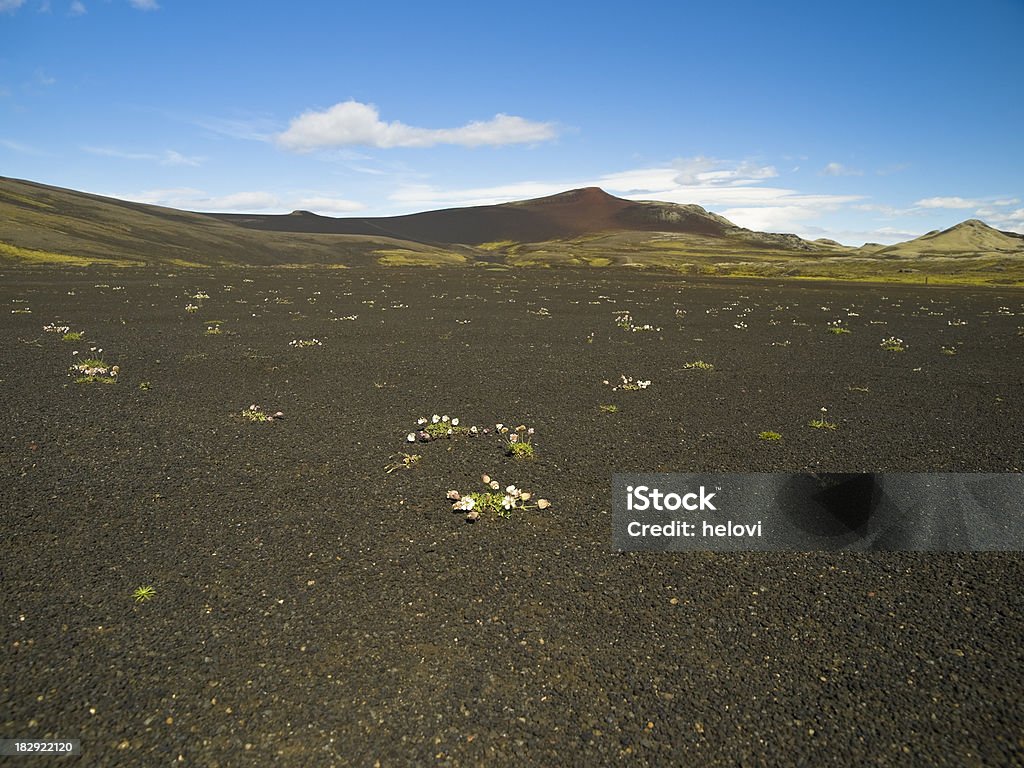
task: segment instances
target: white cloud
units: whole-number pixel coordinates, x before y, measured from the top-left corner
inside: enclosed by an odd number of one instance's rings
[[[892,244],[916,238],[925,233],[923,230],[917,231],[909,231],[893,227],[886,227],[864,230],[831,230],[815,226],[811,226],[797,231],[797,234],[806,239],[817,239],[822,237],[835,240],[841,243],[858,246],[868,243]]]
[[[197,167],[201,165],[202,159],[197,157],[191,157],[183,155],[173,150],[164,150],[161,156],[160,162],[164,165],[175,166],[190,166]]]
[[[137,9],[147,11],[158,10],[160,7],[156,1],[157,0],[129,0],[130,4]]]
[[[326,215],[351,213],[356,211],[363,210],[366,206],[359,202],[345,199],[322,196],[300,198],[296,203],[296,208]]]
[[[442,144],[469,146],[496,146],[519,143],[533,143],[552,139],[557,135],[553,124],[536,122],[515,116],[500,114],[487,121],[474,121],[458,128],[430,129],[407,125],[398,121],[388,122],[381,121],[376,106],[355,101],[347,101],[335,105],[324,111],[308,111],[291,121],[287,129],[275,138],[285,148],[297,151],[308,151],[320,148],[360,145],[382,148],[405,147],[426,147]]]
[[[341,215],[366,208],[362,203],[330,195],[294,195],[284,196],[265,191],[245,191],[223,195],[210,195],[202,190],[188,187],[147,190],[139,193],[115,194],[110,196],[137,202],[191,211],[208,212],[240,212],[285,213],[299,209],[326,215]]]
[[[280,127],[278,123],[263,117],[243,118],[231,118],[204,117],[195,119],[183,118],[188,122],[218,135],[253,141],[268,142],[272,140]]]
[[[167,149],[160,153],[133,152],[107,147],[84,146],[83,150],[91,154],[129,160],[136,160],[157,162],[162,165],[169,166],[188,166],[197,167],[202,164],[202,158],[186,156],[174,150]]]
[[[767,206],[728,208],[720,211],[721,215],[738,225],[752,230],[774,232],[790,232],[804,222],[815,217],[820,211],[812,207],[797,205],[782,205],[778,206]]]
[[[830,162],[821,170],[821,175],[830,176],[859,176],[864,175],[862,171],[855,169],[849,168],[838,162]]]
[[[468,188],[445,190],[427,184],[405,184],[389,195],[389,200],[401,204],[407,212],[436,208],[487,205],[546,196],[584,185],[528,181],[490,187]]]
[[[87,13],[87,10],[84,4],[78,0],[73,0],[70,6],[69,13],[70,15],[75,16],[83,15]]]
[[[0,0],[0,13],[5,12],[12,13],[22,6],[26,0]]]
[[[985,204],[979,200],[966,199],[961,197],[951,196],[953,197],[933,197],[919,200],[913,205],[922,208],[960,209],[975,208]]]
[[[1003,230],[1024,234],[1024,208],[1020,208],[1012,211],[998,212],[989,210],[984,212],[980,210],[977,212],[979,216],[983,216],[989,224]]]
[[[782,196],[793,194],[791,190],[781,190],[768,187],[740,186],[758,184],[761,180],[775,176],[777,171],[771,166],[759,166],[749,162],[725,161],[700,157],[678,160],[670,166],[634,169],[606,174],[596,177],[554,182],[526,181],[494,186],[445,190],[427,184],[405,184],[388,197],[394,202],[426,208],[447,205],[485,205],[550,195],[570,189],[593,186],[601,187],[610,193],[636,200],[659,200],[673,202],[700,202],[698,198],[719,204],[738,204],[776,199]],[[693,179],[694,185],[682,185],[678,179]]]
[[[202,205],[202,210],[211,211],[263,211],[281,208],[281,200],[272,193],[260,191],[245,191],[217,197],[206,198],[199,201]]]
[[[728,184],[745,184],[776,177],[778,173],[773,166],[760,166],[748,161],[738,162],[726,161],[699,156],[697,157],[677,160],[674,164],[678,172],[673,181],[677,184],[687,186],[706,186]]]
[[[0,138],[0,146],[12,151],[25,154],[36,155],[40,155],[45,154],[30,146],[23,143],[7,139]]]

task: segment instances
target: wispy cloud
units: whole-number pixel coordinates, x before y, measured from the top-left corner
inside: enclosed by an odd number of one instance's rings
[[[261,191],[243,191],[222,196],[212,197],[201,200],[203,210],[216,211],[224,210],[231,211],[263,211],[277,209],[281,206],[280,198],[272,193]]]
[[[366,208],[362,203],[328,194],[311,195],[307,194],[281,195],[262,190],[237,192],[221,195],[210,195],[202,190],[188,187],[145,190],[139,193],[117,194],[113,196],[138,202],[186,210],[208,212],[261,212],[286,213],[296,209],[306,210],[325,215],[340,215],[354,212]]]
[[[130,4],[137,9],[147,11],[151,11],[158,10],[160,7],[156,0],[129,0]]]
[[[0,0],[0,13],[13,13],[24,4],[25,0]]]
[[[901,172],[910,168],[910,163],[897,163],[879,169],[875,171],[876,175],[885,176]]]
[[[837,162],[830,162],[821,170],[821,175],[837,177],[838,176],[863,176],[863,171],[845,166]]]
[[[1014,210],[1002,211],[989,208],[984,208],[976,211],[977,215],[983,218],[991,225],[1003,230],[1024,234],[1024,208],[1019,208]]]
[[[934,197],[922,199],[915,202],[914,206],[919,208],[934,209],[964,209],[975,208],[983,205],[983,201],[953,196],[948,197]]]
[[[925,230],[913,230],[908,228],[886,227],[871,229],[843,229],[837,230],[824,228],[816,226],[809,226],[799,232],[800,236],[809,239],[826,238],[849,244],[854,244],[858,245],[868,243],[892,244],[916,238],[923,234]]]
[[[253,141],[266,142],[272,141],[274,137],[280,130],[280,124],[272,119],[265,117],[222,118],[218,117],[201,117],[199,118],[179,118],[217,135]]]
[[[398,121],[386,122],[381,120],[376,106],[355,101],[345,101],[322,111],[308,111],[293,119],[286,130],[276,137],[277,142],[287,150],[306,151],[323,148],[359,145],[383,148],[406,147],[427,147],[443,144],[472,147],[544,142],[556,138],[557,132],[553,124],[531,121],[522,117],[500,114],[489,120],[472,122],[456,128],[433,129],[411,126]]]
[[[356,201],[333,197],[315,196],[299,198],[296,203],[295,208],[303,210],[308,210],[322,214],[346,214],[366,209],[365,205]]]
[[[0,138],[0,146],[12,151],[24,154],[35,155],[41,156],[47,154],[21,142],[3,138]]]
[[[84,15],[88,12],[85,6],[80,0],[73,0],[70,6],[69,11],[69,15],[76,16]]]
[[[116,148],[89,146],[83,146],[83,150],[91,154],[128,160],[147,161],[157,162],[162,165],[169,166],[188,166],[197,167],[202,164],[202,158],[186,156],[174,150],[167,149],[160,153],[124,151]]]
[[[736,162],[699,156],[697,157],[677,160],[674,165],[678,172],[674,179],[675,184],[686,186],[740,185],[758,182],[762,180],[777,177],[778,173],[774,166],[762,166],[749,161]]]

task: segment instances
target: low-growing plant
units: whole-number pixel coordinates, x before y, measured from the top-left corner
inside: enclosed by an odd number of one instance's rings
[[[760,440],[767,441],[778,441],[782,439],[782,435],[780,433],[773,431],[761,431],[758,436]]]
[[[618,412],[619,408],[616,404],[599,404],[599,410],[605,413],[614,413]]]
[[[613,391],[623,390],[628,391],[637,391],[646,389],[651,385],[651,380],[640,380],[620,374],[621,381],[613,385],[609,380],[603,380],[603,384],[611,386]]]
[[[466,521],[476,521],[482,513],[491,513],[508,519],[514,511],[534,508],[544,510],[552,505],[547,499],[538,499],[535,504],[528,504],[533,495],[510,484],[502,492],[500,483],[485,474],[480,478],[488,491],[463,494],[456,490],[448,490],[447,499],[453,502],[452,510],[466,512]]]
[[[656,332],[661,330],[661,328],[657,328],[649,324],[639,325],[635,324],[631,315],[628,311],[619,311],[614,314],[616,315],[615,324],[619,327],[623,329],[634,333],[639,332]]]
[[[91,356],[83,359],[71,366],[70,370],[71,374],[76,376],[75,383],[83,384],[90,383],[98,383],[111,384],[116,383],[120,371],[119,366],[106,363],[100,356],[104,350],[94,347],[90,349]],[[77,356],[77,351],[72,354]]]
[[[850,330],[842,326],[842,320],[835,320],[828,323],[828,332],[832,334],[848,334],[852,332]]]
[[[820,429],[836,430],[838,425],[836,423],[826,420],[827,408],[823,407],[819,410],[821,411],[821,416],[808,422],[808,425],[813,428]]]
[[[68,333],[70,331],[70,327],[65,325],[58,325],[51,323],[43,326],[44,332],[59,334],[63,335]]]
[[[417,420],[417,430],[409,433],[406,437],[407,442],[429,442],[436,439],[466,436],[477,436],[481,431],[475,426],[466,427],[460,424],[459,418],[452,418],[447,415],[434,414],[431,418],[421,417]]]
[[[695,360],[697,361],[688,362],[683,364],[683,368],[687,370],[696,370],[709,371],[714,369],[714,365],[701,360]]]
[[[893,336],[881,339],[880,347],[888,351],[897,352],[901,352],[905,351],[905,348],[903,340]]]
[[[319,339],[314,338],[310,339],[296,339],[289,342],[289,346],[297,348],[305,348],[317,346],[322,346],[322,343]]]
[[[223,321],[207,321],[206,326],[205,335],[220,335],[224,332],[221,327]]]
[[[138,390],[147,391],[151,389],[151,382],[147,381],[141,381],[138,386]]]
[[[279,411],[273,414],[267,414],[259,405],[253,404],[248,409],[241,410],[241,415],[247,420],[255,423],[270,422],[284,418],[284,414]]]
[[[84,338],[84,331],[70,331],[62,335],[62,340],[68,342],[79,341]]]
[[[155,596],[156,592],[155,587],[146,585],[148,586],[139,586],[132,594],[132,596],[136,602],[145,602],[151,599]]]
[[[386,473],[389,474],[397,470],[404,469],[411,469],[413,465],[422,459],[422,456],[417,454],[400,453],[391,457],[394,460],[385,466]]]
[[[191,314],[193,314],[198,311],[198,306],[190,303],[185,306],[185,311]]]
[[[956,347],[950,346],[941,346],[941,354],[948,356],[954,356],[958,354]]]
[[[534,458],[535,453],[532,441],[534,429],[521,424],[513,429],[500,423],[495,425],[495,432],[503,442],[505,446],[506,454],[520,460]]]

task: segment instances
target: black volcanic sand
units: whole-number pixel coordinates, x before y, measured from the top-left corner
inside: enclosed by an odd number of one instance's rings
[[[1019,554],[615,554],[611,552],[610,485],[613,471],[1020,471],[1022,466],[1024,293],[1003,290],[695,280],[605,273],[464,271],[15,272],[0,276],[2,430],[2,737],[81,738],[87,766],[608,764],[785,765],[1021,765],[1024,761],[1024,558]],[[404,439],[418,416],[455,415],[465,424],[524,423],[536,428],[536,461],[517,464],[491,436],[410,446]],[[477,490],[481,472],[553,500],[553,507],[469,524],[444,501],[447,489]],[[117,385],[74,384],[67,367],[93,344],[122,371]],[[624,374],[653,381],[645,392],[615,392],[601,382]],[[251,404],[286,413],[283,421],[253,425],[239,416]],[[87,342],[66,342],[41,327],[57,320],[86,331]],[[613,312],[626,311],[660,331],[632,333],[616,327]],[[385,473],[390,456],[411,450],[423,456],[413,469]],[[807,427],[825,406],[836,431]],[[136,604],[131,593],[144,584],[157,589],[152,601]],[[879,347],[888,335],[905,340],[902,354]],[[296,350],[289,341],[316,337],[323,346]],[[715,365],[711,372],[683,368],[696,359]],[[784,435],[776,444],[757,439],[763,429]],[[204,335],[208,321],[222,321],[222,335]],[[850,334],[827,333],[832,320],[842,320]]]

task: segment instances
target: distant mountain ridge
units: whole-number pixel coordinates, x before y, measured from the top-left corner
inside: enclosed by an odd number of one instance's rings
[[[1018,254],[1024,252],[1024,235],[998,230],[977,219],[970,219],[944,230],[937,230],[911,240],[878,249],[876,254],[901,255],[957,255],[966,256],[986,254],[995,255]]]
[[[284,232],[351,234],[383,236],[423,243],[477,245],[500,242],[533,243],[568,239],[611,231],[662,232],[742,240],[748,247],[770,247],[812,252],[820,247],[794,235],[753,232],[697,205],[628,200],[613,196],[598,187],[587,187],[540,198],[501,204],[445,209],[391,217],[326,217],[302,211],[281,215],[242,214],[205,214],[246,228]]]
[[[495,268],[524,267],[623,267],[665,270],[679,274],[778,277],[836,277],[845,279],[1024,284],[1024,235],[1000,231],[975,219],[895,245],[866,244],[857,249],[826,239],[807,241],[795,235],[751,231],[697,205],[625,200],[593,186],[520,202],[430,211],[402,216],[333,218],[299,210],[286,215],[198,213],[115,199],[36,183],[0,177],[0,264],[36,264],[195,267],[224,266],[278,266],[471,265]]]

